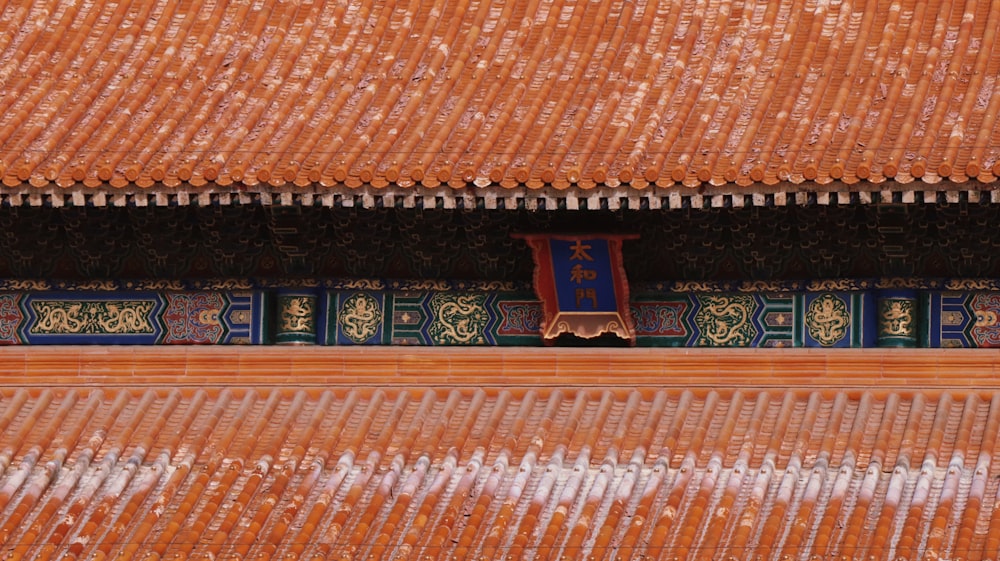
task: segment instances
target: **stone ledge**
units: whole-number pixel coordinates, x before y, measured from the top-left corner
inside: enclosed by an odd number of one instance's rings
[[[1000,390],[1000,352],[988,350],[934,349],[698,349],[464,348],[381,347],[377,348],[327,347],[214,347],[45,346],[0,348],[0,372],[5,384],[38,387],[64,385],[299,386],[433,386],[461,387],[566,386],[619,387],[760,387],[892,389],[933,388]]]

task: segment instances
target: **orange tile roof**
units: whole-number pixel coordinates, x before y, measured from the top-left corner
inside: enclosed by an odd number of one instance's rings
[[[777,184],[832,184],[834,191],[861,190],[868,183],[992,182],[1000,173],[1000,40],[1000,5],[996,2],[823,2],[656,1],[567,3],[560,0],[492,2],[195,2],[40,2],[7,4],[0,14],[0,86],[0,176],[6,186],[179,187],[183,191],[272,191],[305,187],[348,193],[353,188],[433,186],[574,187],[718,186],[752,192]]]
[[[935,366],[912,367],[897,389],[872,385],[832,388],[839,371],[865,369],[914,352],[797,353],[808,369],[824,363],[810,382],[787,382],[794,365],[766,352],[739,355],[744,379],[715,369],[729,352],[550,349],[535,353],[451,354],[394,349],[385,352],[322,350],[300,362],[287,348],[168,351],[125,348],[0,349],[6,384],[0,390],[0,554],[6,559],[482,559],[615,560],[619,559],[996,558],[1000,551],[1000,393],[993,376],[976,389],[936,388]],[[685,378],[606,376],[603,381],[546,371],[547,357],[570,371],[582,364],[628,369],[631,357],[658,355],[660,365],[674,363]],[[949,365],[955,378],[991,370],[999,359],[995,353],[935,352],[922,355],[924,364]],[[404,375],[435,367],[467,383],[398,387],[424,380]],[[771,369],[774,387],[753,386],[753,373]],[[346,378],[331,385],[314,371],[321,353],[327,361],[326,376]],[[189,376],[217,353],[213,368],[231,373]],[[349,377],[353,368],[366,368],[367,385]],[[498,369],[509,374],[485,385],[483,377]],[[742,387],[717,388],[722,378]],[[698,361],[703,367],[700,382],[693,377]]]
[[[5,559],[568,559],[841,558],[995,558],[1000,552],[997,437],[1000,432],[1000,394],[935,391],[875,391],[615,389],[453,389],[107,388],[64,387],[0,389],[0,547]]]

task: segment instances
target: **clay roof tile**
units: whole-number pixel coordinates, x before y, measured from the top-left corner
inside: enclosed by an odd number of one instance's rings
[[[861,182],[992,181],[996,176],[999,96],[994,93],[1000,8],[993,2],[895,4],[778,2],[629,2],[617,11],[610,2],[567,4],[554,0],[524,0],[499,6],[414,0],[388,5],[327,3],[250,5],[194,2],[188,8],[108,2],[98,5],[39,2],[0,14],[9,33],[0,42],[0,77],[6,94],[0,102],[0,165],[5,185],[116,185],[189,182],[191,191],[204,184],[319,185],[343,190],[363,185],[491,185],[572,186],[717,185],[735,191],[783,182],[835,184],[851,190]]]

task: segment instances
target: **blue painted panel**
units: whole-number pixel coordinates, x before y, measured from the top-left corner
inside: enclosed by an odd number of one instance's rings
[[[228,331],[223,340],[223,344],[265,344],[267,333],[265,306],[266,298],[264,291],[254,291],[252,292],[235,292],[226,294],[229,304],[223,315]]]
[[[334,343],[338,345],[372,345],[385,344],[384,335],[387,318],[391,318],[391,297],[385,292],[353,291],[335,293],[335,298],[331,298],[331,313],[336,319],[328,324],[331,331],[335,335]]]
[[[804,294],[800,331],[802,343],[806,347],[832,348],[873,347],[876,342],[876,317],[873,294],[866,292],[818,292]]]
[[[135,344],[148,345],[157,343],[162,338],[163,328],[159,317],[165,305],[164,297],[158,293],[138,292],[44,292],[26,295],[22,304],[25,315],[24,336],[28,344]]]

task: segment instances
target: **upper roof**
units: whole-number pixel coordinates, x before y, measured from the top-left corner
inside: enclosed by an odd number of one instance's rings
[[[730,194],[770,189],[860,191],[914,183],[910,190],[980,190],[1000,174],[1000,41],[1000,3],[969,0],[935,2],[816,1],[744,2],[737,0],[568,2],[561,0],[361,2],[257,0],[253,2],[60,2],[8,3],[0,16],[0,87],[0,174],[4,184],[31,193],[44,186],[121,188],[170,187],[169,192],[256,192],[365,193],[435,186],[556,190],[619,189],[715,187]]]

